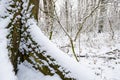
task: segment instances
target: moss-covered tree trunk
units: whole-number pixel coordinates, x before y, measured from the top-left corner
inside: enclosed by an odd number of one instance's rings
[[[21,36],[21,24],[22,26],[21,19],[21,5],[18,5],[20,4],[21,4],[20,0],[15,1],[13,4],[10,5],[11,7],[12,8],[7,10],[12,14],[13,14],[13,18],[12,18],[10,23],[9,23],[8,27],[10,30],[10,34],[6,37],[10,40],[9,43],[8,47],[10,54],[10,58],[11,62],[13,65],[15,73],[17,73],[18,58],[19,56],[19,48]],[[18,4],[16,3],[18,2],[20,3]]]
[[[37,23],[38,18],[39,0],[14,0],[14,3],[12,4],[10,9],[7,10],[12,14],[13,14],[13,18],[12,18],[10,23],[9,24],[8,28],[10,32],[7,38],[8,38],[9,42],[8,47],[10,54],[10,59],[13,65],[14,69],[14,70],[17,74],[18,69],[18,65],[23,62],[26,61],[31,64],[31,65],[34,69],[38,70],[45,75],[47,75],[54,76],[52,75],[56,74],[63,80],[74,80],[76,79],[67,75],[71,72],[66,70],[66,69],[56,62],[56,60],[49,55],[46,54],[47,51],[45,50],[41,50],[41,45],[34,41],[30,34],[29,28],[32,27],[26,23],[28,23],[30,19],[34,19]]]

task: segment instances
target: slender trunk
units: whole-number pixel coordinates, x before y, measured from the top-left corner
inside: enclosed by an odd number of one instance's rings
[[[105,4],[104,0],[101,0],[100,11],[99,15],[99,19],[98,32],[99,33],[103,32],[104,25],[105,13]]]
[[[65,3],[65,10],[66,22],[66,29],[68,33],[69,30],[69,25],[68,12],[68,0],[66,0]]]

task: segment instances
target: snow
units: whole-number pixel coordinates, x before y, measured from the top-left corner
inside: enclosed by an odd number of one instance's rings
[[[13,68],[11,64],[8,56],[7,43],[7,38],[6,40],[7,33],[8,33],[6,28],[5,28],[8,24],[10,20],[11,19],[7,18],[0,21],[0,80],[17,80],[17,77],[16,79],[15,75],[13,71]]]
[[[120,69],[120,34],[119,36],[120,31],[119,30],[117,31],[118,30],[114,31],[114,39],[111,38],[111,34],[110,32],[106,32],[100,33],[102,34],[92,32],[86,33],[81,33],[80,42],[80,50],[79,47],[79,42],[76,42],[75,45],[75,50],[77,55],[80,56],[85,56],[83,57],[78,57],[80,60],[80,64],[85,66],[92,70],[96,74],[95,79],[96,80],[120,80],[119,74],[120,75],[119,71]],[[57,44],[57,46],[61,48],[64,47],[64,51],[69,53],[68,54],[72,57],[74,57],[72,53],[72,51],[71,51],[69,46],[67,47],[66,47],[69,43],[69,39],[67,39],[65,35],[61,34],[58,34],[53,36],[53,40],[52,41]],[[108,59],[111,57],[116,58],[114,59]]]
[[[4,27],[8,27],[7,26],[10,21],[10,18],[12,16],[9,16],[9,12],[8,14],[6,9],[10,3],[9,4],[7,3],[11,0],[0,0],[0,10],[1,8],[0,15],[0,80],[17,80],[17,79],[13,71],[13,68],[10,62],[8,55],[7,45],[7,41],[6,37],[8,33],[7,29]],[[8,15],[9,17],[7,17]],[[7,18],[4,18],[5,17]]]
[[[17,75],[19,80],[62,80],[59,78],[60,77],[56,75],[52,76],[45,76],[41,73],[37,71],[32,68],[27,66],[27,65],[24,64],[26,63],[23,63],[19,65],[19,71]]]

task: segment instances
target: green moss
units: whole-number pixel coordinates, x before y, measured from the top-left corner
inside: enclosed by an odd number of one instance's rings
[[[32,10],[32,17],[33,15],[35,19],[38,20],[38,16],[39,6],[39,0],[30,0],[29,5],[30,7],[30,5],[34,5],[34,6]]]

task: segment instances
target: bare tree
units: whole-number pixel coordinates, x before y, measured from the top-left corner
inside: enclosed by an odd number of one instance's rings
[[[99,15],[99,19],[98,32],[99,33],[103,32],[104,22],[106,9],[105,11],[105,1],[107,0],[101,0],[100,9]]]

